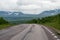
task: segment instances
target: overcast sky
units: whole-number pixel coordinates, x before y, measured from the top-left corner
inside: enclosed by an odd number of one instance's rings
[[[0,0],[0,10],[13,11],[22,11],[23,13],[32,14],[37,14],[43,11],[48,10],[56,9],[60,9],[60,0]]]

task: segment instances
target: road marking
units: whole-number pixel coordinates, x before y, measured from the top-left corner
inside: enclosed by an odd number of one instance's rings
[[[43,26],[49,33],[51,33],[52,36],[58,40],[59,40],[60,40],[60,39],[58,39],[58,37],[51,31],[47,28],[47,27]]]
[[[52,34],[53,34],[48,28],[44,27],[46,30]]]
[[[32,27],[32,25],[29,26],[29,27],[20,33],[11,38],[11,40],[23,40],[27,33],[29,33]]]
[[[56,36],[54,36],[54,38],[59,38]]]
[[[60,40],[60,39],[56,39],[59,40]]]
[[[52,34],[53,37],[55,34]]]

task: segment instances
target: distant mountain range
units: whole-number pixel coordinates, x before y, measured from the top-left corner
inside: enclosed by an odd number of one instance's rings
[[[15,17],[19,16],[24,14],[21,12],[16,12],[4,11],[0,11],[0,16],[5,17],[12,17],[17,16]]]
[[[25,14],[21,12],[16,12],[4,11],[0,11],[0,16],[5,17],[43,17],[48,16],[55,15],[59,13],[60,13],[60,9],[58,9],[54,10],[44,11],[41,13],[37,15],[33,14]]]
[[[41,13],[36,15],[34,14],[25,14],[22,12],[16,12],[4,11],[0,11],[0,17],[3,17],[8,20],[14,19],[12,20],[19,19],[17,20],[22,19],[24,20],[25,18],[27,20],[28,18],[28,20],[38,18],[47,17],[45,16],[50,16],[58,14],[60,14],[60,9],[57,9],[53,10],[44,11]],[[17,17],[18,17],[18,18],[17,19]],[[30,18],[31,19],[29,19],[29,18]]]
[[[43,11],[43,12],[38,15],[42,17],[50,16],[58,14],[60,14],[60,9],[57,9],[53,10]]]

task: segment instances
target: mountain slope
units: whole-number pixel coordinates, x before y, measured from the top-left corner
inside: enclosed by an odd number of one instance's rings
[[[0,17],[3,17],[7,20],[28,20],[40,18],[48,16],[57,15],[59,13],[60,15],[60,9],[56,9],[58,10],[54,10],[44,11],[42,13],[35,15],[37,14],[25,14],[22,12],[16,12],[4,11],[0,11]]]
[[[45,21],[45,23],[42,24],[49,26],[54,28],[60,30],[60,14],[54,16],[51,16],[46,18],[44,18]],[[48,21],[50,21],[49,23]],[[49,20],[48,19],[49,19]],[[48,20],[48,21],[47,20]]]
[[[36,23],[45,25],[56,29],[60,30],[60,14],[57,15],[45,17],[41,19],[37,18],[39,19],[34,19],[27,22],[28,23]]]
[[[43,12],[39,14],[39,16],[43,17],[55,15],[60,14],[60,9],[57,9],[53,10],[43,11]]]
[[[48,16],[55,15],[59,13],[60,13],[60,9],[57,9],[53,10],[44,11],[41,13],[36,15],[34,14],[25,14],[22,12],[16,12],[4,11],[0,11],[0,16],[5,17],[44,17]]]
[[[1,17],[8,15],[8,12],[6,11],[0,11],[0,16],[3,16]]]
[[[17,16],[16,17],[24,14],[21,12],[16,12],[4,11],[0,11],[0,16],[5,17],[13,17]]]

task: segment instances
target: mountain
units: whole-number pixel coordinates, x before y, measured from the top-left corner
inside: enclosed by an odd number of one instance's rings
[[[54,9],[56,10],[52,10],[44,11],[41,13],[37,15],[33,14],[25,14],[22,12],[16,12],[4,11],[0,11],[0,16],[5,17],[44,17],[48,16],[55,15],[59,13],[60,13],[60,9]]]
[[[53,10],[44,11],[38,15],[41,17],[43,17],[50,16],[60,14],[60,9],[57,9]]]
[[[21,12],[9,12],[12,13],[8,16],[7,14],[8,17],[19,17],[24,14]]]
[[[22,12],[16,12],[4,11],[0,11],[0,17],[3,17],[7,20],[28,20],[40,18],[48,16],[57,15],[55,14],[60,14],[60,9],[57,9],[53,10],[43,11],[42,13],[35,15],[37,14],[25,14]]]
[[[5,17],[15,17],[16,16],[17,17],[21,15],[23,15],[23,13],[21,12],[16,12],[4,11],[0,11],[0,16]]]
[[[10,21],[13,20],[11,21],[16,20],[29,20],[34,19],[38,16],[37,15],[31,14],[25,14],[21,12],[16,12],[4,11],[0,11],[0,17],[2,17],[6,20]]]
[[[0,16],[4,16],[8,15],[8,12],[6,11],[0,11]]]
[[[16,12],[4,11],[0,11],[0,18],[1,16],[4,17],[36,17],[38,15],[32,14],[25,14],[22,12]]]

